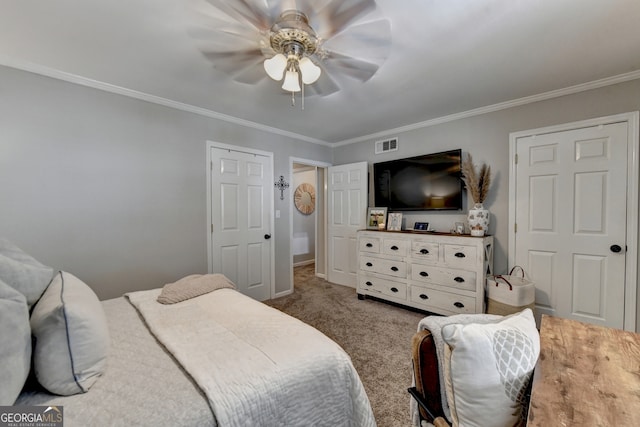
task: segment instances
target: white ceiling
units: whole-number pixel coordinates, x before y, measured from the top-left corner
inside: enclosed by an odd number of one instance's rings
[[[613,81],[640,77],[640,0],[377,0],[378,9],[358,19],[358,23],[385,18],[391,22],[392,46],[390,56],[374,76],[365,83],[342,76],[333,76],[343,89],[329,96],[306,96],[304,111],[290,105],[290,97],[280,89],[280,84],[265,77],[255,85],[238,83],[216,68],[201,52],[188,31],[193,21],[191,0],[0,0],[0,63],[64,78],[96,81],[98,86],[121,88],[208,110],[214,115],[277,129],[312,141],[334,143],[354,141],[392,129],[430,121],[468,111],[617,76]]]

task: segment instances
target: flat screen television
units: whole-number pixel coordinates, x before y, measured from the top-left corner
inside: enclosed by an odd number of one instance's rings
[[[461,177],[461,149],[377,163],[373,165],[373,178],[375,206],[401,211],[414,210],[462,210],[462,203],[463,183]]]

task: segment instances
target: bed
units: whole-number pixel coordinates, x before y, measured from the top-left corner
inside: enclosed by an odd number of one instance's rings
[[[159,304],[162,289],[134,292],[118,298],[96,303],[98,308],[85,309],[92,304],[80,303],[85,315],[99,314],[105,318],[105,332],[109,337],[108,356],[95,367],[77,369],[82,392],[56,396],[31,378],[15,400],[15,405],[63,406],[65,426],[110,425],[110,426],[180,425],[180,426],[376,426],[369,400],[348,355],[334,342],[313,327],[226,287],[173,304]],[[38,301],[25,302],[30,307],[31,329],[38,326],[38,306],[44,305],[49,294],[63,295],[67,306],[78,278],[58,271]],[[32,358],[38,358],[38,347],[44,345],[46,337],[36,336]],[[8,269],[2,267],[2,244],[0,244],[0,286]],[[70,322],[74,315],[70,308],[65,313]],[[100,348],[99,342],[87,347]]]

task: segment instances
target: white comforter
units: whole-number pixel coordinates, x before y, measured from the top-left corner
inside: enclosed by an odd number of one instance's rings
[[[128,298],[143,316],[153,334],[175,357],[203,390],[209,400],[219,426],[376,426],[366,393],[349,357],[337,344],[315,329],[302,322],[230,289],[223,289],[172,305],[163,305],[156,302],[160,289],[127,294]]]

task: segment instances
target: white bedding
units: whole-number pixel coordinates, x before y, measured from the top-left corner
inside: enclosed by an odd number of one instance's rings
[[[111,343],[106,372],[87,393],[68,396],[56,396],[36,388],[29,388],[20,395],[15,405],[29,405],[64,406],[64,427],[107,426],[111,427],[150,426],[172,426],[215,427],[216,423],[207,399],[199,388],[174,359],[153,337],[136,310],[124,297],[101,302],[107,318]]]
[[[173,305],[163,305],[156,302],[160,289],[127,294],[128,298],[139,310],[151,331],[182,365],[207,396],[220,426],[376,426],[366,393],[349,357],[337,344],[309,325],[232,290],[224,289]]]

